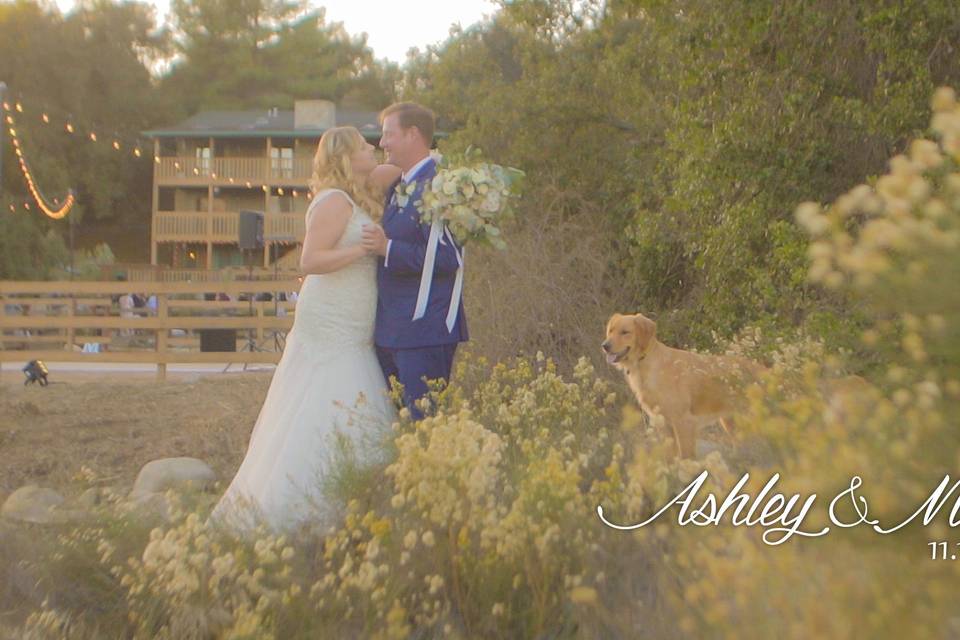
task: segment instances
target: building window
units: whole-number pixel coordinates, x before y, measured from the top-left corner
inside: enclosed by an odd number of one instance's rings
[[[209,172],[210,166],[211,150],[209,146],[204,147],[197,147],[195,150],[197,167],[201,173],[205,173]]]
[[[293,167],[294,149],[291,147],[271,147],[271,166],[273,177],[281,179],[293,179]]]

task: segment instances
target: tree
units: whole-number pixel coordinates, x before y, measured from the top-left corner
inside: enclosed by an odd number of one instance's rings
[[[388,101],[392,91],[389,76],[374,59],[364,37],[350,37],[339,23],[326,24],[323,10],[309,12],[305,1],[255,0],[228,2],[221,0],[175,0],[173,7],[176,24],[176,43],[179,60],[162,82],[163,90],[180,97],[179,111],[185,115],[204,109],[226,109],[291,107],[296,98],[327,98],[338,102],[348,94],[369,102],[368,107],[376,107]]]
[[[66,18],[33,2],[22,1],[0,5],[0,75],[9,85],[9,99],[22,102],[24,112],[14,114],[23,149],[39,185],[51,197],[62,197],[70,187],[77,191],[78,203],[71,216],[124,221],[127,225],[148,219],[150,208],[148,194],[152,167],[148,153],[139,161],[131,152],[140,131],[157,123],[166,111],[155,90],[147,64],[164,55],[167,36],[155,29],[154,8],[146,3],[128,2],[120,5],[106,0],[85,1]],[[27,194],[10,148],[4,150],[4,192],[25,198]],[[76,129],[72,136],[63,129],[67,121]],[[97,143],[89,139],[89,132],[97,133]],[[114,139],[122,146],[120,152],[113,148]],[[42,122],[41,114],[48,114],[49,123]]]

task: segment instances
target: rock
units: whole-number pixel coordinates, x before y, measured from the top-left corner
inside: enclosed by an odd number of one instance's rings
[[[97,506],[101,500],[100,492],[95,488],[89,488],[80,495],[76,500],[76,504],[82,508],[91,509]]]
[[[58,511],[57,507],[64,503],[64,497],[51,489],[42,488],[36,485],[26,485],[13,492],[4,503],[0,512],[2,516],[12,520],[42,524],[57,522],[62,522],[69,518],[69,513]]]
[[[212,486],[216,480],[216,474],[207,464],[198,459],[186,457],[160,459],[149,462],[142,468],[138,475],[130,495],[133,498],[154,493],[162,493],[169,489],[186,490],[204,490]]]
[[[134,496],[132,495],[126,500],[121,503],[121,511],[127,513],[135,513],[142,517],[157,518],[165,522],[170,522],[170,508],[169,503],[165,495],[161,493],[144,493]]]

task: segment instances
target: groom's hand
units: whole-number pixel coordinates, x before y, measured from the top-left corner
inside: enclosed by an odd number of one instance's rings
[[[364,224],[362,231],[362,235],[361,244],[366,251],[373,254],[381,256],[385,256],[387,247],[387,238],[381,225],[375,224]]]

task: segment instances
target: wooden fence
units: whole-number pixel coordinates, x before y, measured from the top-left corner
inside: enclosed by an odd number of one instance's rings
[[[35,359],[53,362],[143,363],[156,365],[158,378],[165,378],[167,365],[173,363],[279,363],[286,334],[292,326],[295,302],[279,300],[280,295],[298,291],[301,283],[296,279],[280,281],[243,281],[199,283],[138,281],[133,288],[129,282],[22,282],[0,281],[0,362],[23,362]],[[235,351],[200,351],[204,331],[218,330],[235,330]],[[121,310],[118,298],[133,292],[155,297],[156,305]]]

